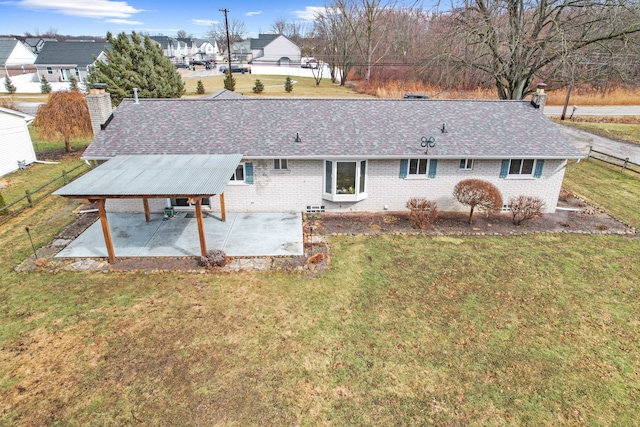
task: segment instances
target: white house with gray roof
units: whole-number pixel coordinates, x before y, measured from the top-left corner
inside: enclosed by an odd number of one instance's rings
[[[520,195],[535,196],[544,200],[546,213],[555,211],[567,161],[583,157],[544,115],[541,110],[527,101],[431,100],[394,99],[280,99],[219,97],[214,99],[157,99],[123,100],[105,129],[99,132],[82,157],[87,160],[104,161],[119,155],[241,154],[242,158],[225,189],[226,209],[231,212],[298,212],[310,210],[341,211],[362,211],[405,210],[405,204],[411,197],[423,197],[436,202],[441,211],[466,210],[452,196],[453,187],[464,178],[479,178],[498,186],[504,200]],[[135,200],[109,200],[110,211],[140,211],[143,205]],[[154,199],[151,209],[158,212],[169,206],[188,209],[187,199]],[[213,198],[207,202],[215,210],[217,201]],[[177,120],[184,124],[179,127],[172,126]]]
[[[106,49],[111,47],[108,43],[95,41],[64,41],[54,42],[46,41],[42,47],[35,62],[38,72],[38,81],[43,76],[50,82],[69,82],[73,76],[79,83],[85,79],[90,72],[96,61],[106,61]]]
[[[259,34],[258,39],[251,39],[250,44],[252,59],[252,63],[256,65],[274,65],[287,67],[293,64],[297,66],[301,63],[301,51],[300,47],[283,35],[275,34]]]

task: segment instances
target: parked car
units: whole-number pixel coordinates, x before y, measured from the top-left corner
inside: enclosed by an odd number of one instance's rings
[[[251,67],[247,65],[233,64],[232,63],[231,68],[232,73],[251,73]],[[226,65],[222,65],[218,68],[221,72],[226,74],[228,70],[228,68]]]
[[[318,69],[318,62],[314,60],[313,60],[305,62],[301,66],[301,68]]]
[[[197,60],[193,60],[189,62],[191,63],[189,64],[194,65],[199,65],[204,66],[208,64],[208,62],[207,61]]]
[[[190,67],[190,65],[185,63],[178,63],[174,65],[176,66],[174,67],[178,68],[182,68],[189,69]]]

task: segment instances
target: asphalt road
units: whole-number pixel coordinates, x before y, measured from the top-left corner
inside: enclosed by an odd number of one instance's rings
[[[640,105],[632,106],[582,106],[578,105],[574,113],[574,116],[640,116]],[[561,117],[563,106],[544,106],[544,113],[548,116],[554,116]],[[569,105],[566,112],[567,119],[573,111],[574,105]]]

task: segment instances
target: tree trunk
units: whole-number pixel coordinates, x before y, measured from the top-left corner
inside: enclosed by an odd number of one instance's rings
[[[65,148],[67,153],[70,153],[71,151],[70,138],[65,138]]]
[[[472,218],[475,206],[473,205],[472,204],[470,211],[469,219],[468,223],[471,224],[472,224]]]

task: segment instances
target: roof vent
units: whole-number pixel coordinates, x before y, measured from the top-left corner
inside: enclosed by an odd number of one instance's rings
[[[299,134],[297,131],[296,136],[294,141],[296,142],[300,142],[302,141],[300,137],[299,138]]]

